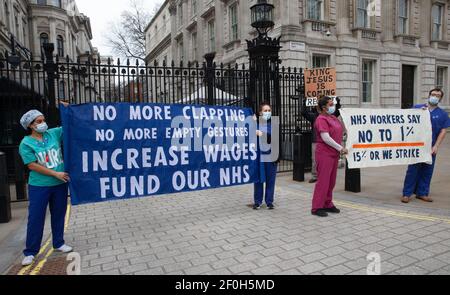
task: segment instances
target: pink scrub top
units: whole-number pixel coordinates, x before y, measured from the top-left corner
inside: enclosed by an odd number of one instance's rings
[[[332,115],[323,115],[321,114],[316,120],[314,127],[315,128],[317,145],[316,149],[316,153],[320,155],[321,154],[339,157],[340,153],[335,149],[324,142],[321,137],[321,133],[329,133],[331,138],[338,144],[342,145],[343,135],[343,128],[341,123],[338,118]]]

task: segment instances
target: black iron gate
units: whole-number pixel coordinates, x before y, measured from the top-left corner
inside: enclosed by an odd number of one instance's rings
[[[45,55],[40,60],[28,61],[21,61],[13,67],[6,59],[0,59],[0,147],[6,147],[13,152],[25,134],[19,124],[20,115],[32,108],[38,108],[44,113],[51,124],[58,124],[58,114],[57,109],[58,101],[63,100],[73,104],[97,102],[145,102],[177,104],[219,105],[255,108],[255,89],[250,87],[252,72],[247,65],[213,63],[214,55],[205,56],[205,62],[199,63],[141,64],[137,62],[114,60],[79,60],[53,58],[53,44],[46,44]],[[279,93],[278,111],[281,118],[281,150],[282,156],[279,168],[279,172],[288,172],[293,170],[294,134],[309,129],[309,125],[301,118],[301,101],[304,91],[303,69],[279,67],[278,72],[277,89]],[[11,174],[15,174],[12,163],[9,168]]]

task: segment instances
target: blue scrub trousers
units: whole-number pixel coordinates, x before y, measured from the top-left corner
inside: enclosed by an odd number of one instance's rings
[[[414,194],[419,197],[428,197],[430,193],[430,188],[436,160],[436,156],[433,156],[433,161],[432,165],[421,163],[409,166],[407,172],[404,185],[403,196],[410,197]]]
[[[62,185],[51,187],[39,187],[29,185],[29,211],[27,231],[26,248],[23,252],[25,256],[35,256],[39,253],[43,236],[43,235],[47,206],[49,206],[51,217],[51,223],[53,246],[56,249],[64,245],[64,229],[65,217],[67,208],[68,190],[67,184],[62,184]]]
[[[266,182],[262,181],[259,183],[254,183],[254,201],[256,205],[262,205],[264,196],[264,182],[265,184],[265,200],[267,205],[273,205],[274,201],[275,187],[277,171],[277,163],[261,163],[262,167],[265,176],[264,178]]]

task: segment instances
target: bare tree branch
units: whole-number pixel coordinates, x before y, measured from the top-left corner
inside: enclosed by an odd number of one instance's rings
[[[147,12],[148,8],[144,7],[142,0],[130,0],[128,9],[122,12],[120,19],[116,22],[110,24],[111,30],[106,39],[107,46],[111,48],[113,53],[114,54],[122,58],[132,58],[141,60],[145,60],[145,49],[146,45],[145,40],[145,29],[148,24],[156,13],[161,5],[160,3],[153,9],[152,13]]]

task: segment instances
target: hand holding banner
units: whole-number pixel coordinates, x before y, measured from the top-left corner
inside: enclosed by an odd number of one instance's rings
[[[341,113],[347,132],[347,148],[349,152],[347,157],[348,163],[350,169],[399,165],[407,165],[421,163],[432,163],[432,130],[430,118],[430,114],[428,110],[393,110],[379,109],[375,110],[371,109],[342,109]]]

